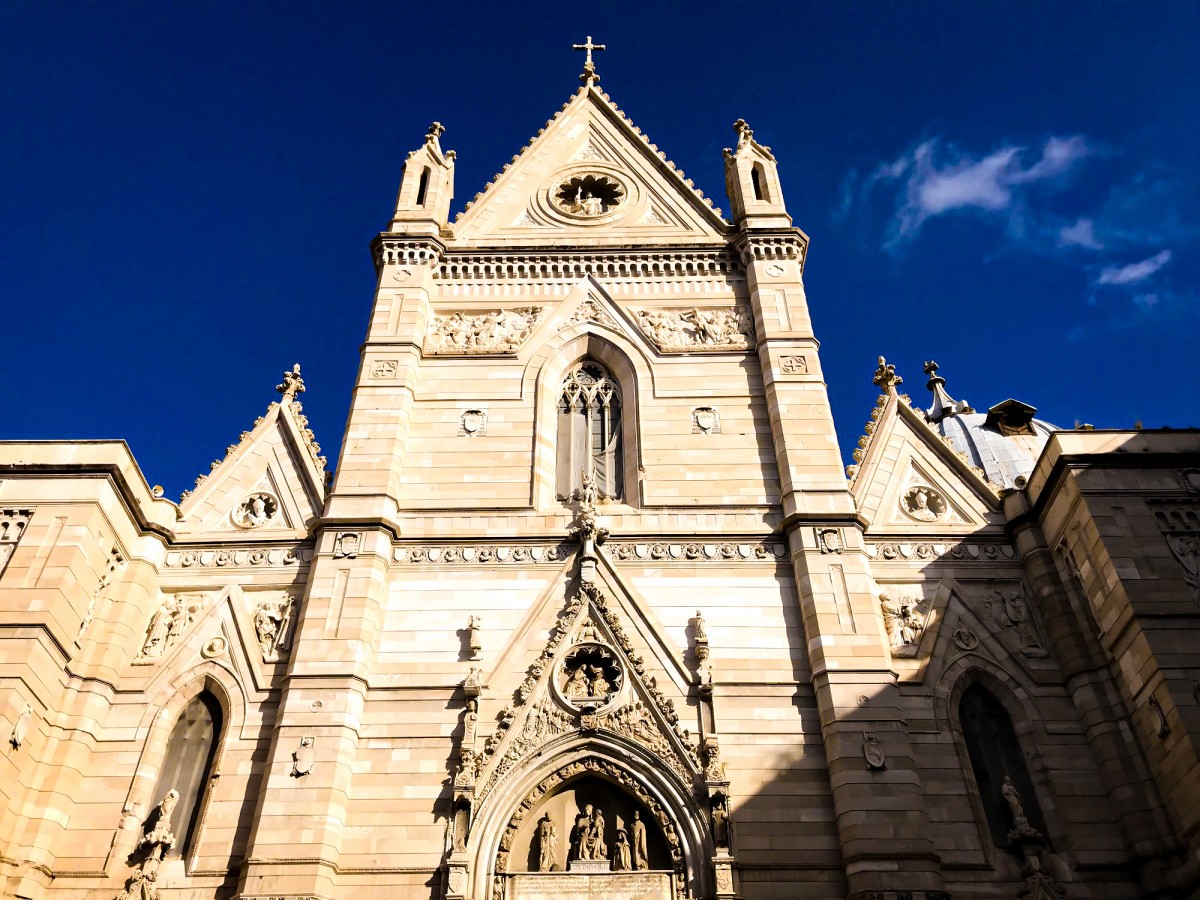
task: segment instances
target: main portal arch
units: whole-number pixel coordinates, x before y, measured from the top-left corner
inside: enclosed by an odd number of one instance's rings
[[[558,844],[550,871],[567,876],[607,868],[581,860],[574,838],[586,804],[602,815],[604,860],[616,859],[620,830],[631,843],[635,814],[645,827],[645,868],[638,871],[631,848],[631,871],[662,873],[676,900],[713,895],[713,878],[710,862],[715,851],[708,824],[707,807],[696,798],[703,782],[687,786],[658,759],[637,744],[608,737],[577,739],[565,745],[546,749],[527,766],[505,779],[503,789],[491,791],[473,815],[465,853],[450,856],[450,896],[465,896],[481,900],[516,900],[512,887],[520,875],[538,871],[536,832],[539,820],[548,815],[557,832]]]

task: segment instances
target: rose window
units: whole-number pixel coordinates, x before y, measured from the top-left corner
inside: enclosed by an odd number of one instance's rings
[[[609,212],[619,205],[625,198],[625,189],[613,178],[606,175],[587,174],[573,176],[559,184],[553,193],[554,203],[563,211],[574,215],[590,218],[599,216]]]

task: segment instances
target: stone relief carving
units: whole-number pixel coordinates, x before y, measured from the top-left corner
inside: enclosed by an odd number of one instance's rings
[[[168,649],[176,644],[204,607],[205,599],[203,595],[174,594],[166,596],[160,606],[151,617],[142,646],[133,660],[134,664],[148,664],[163,656]]]
[[[1173,556],[1182,569],[1185,581],[1191,590],[1194,600],[1200,603],[1200,536],[1193,534],[1168,534],[1163,535]]]
[[[863,749],[864,757],[870,770],[877,771],[886,769],[886,757],[878,742],[876,732],[864,732]]]
[[[892,542],[885,542],[876,544],[866,544],[867,557],[889,561],[950,559],[968,561],[990,561],[1015,559],[1015,552],[1011,546],[1004,544],[995,544],[959,543],[955,544]]]
[[[692,410],[692,433],[715,434],[721,432],[719,414],[717,409],[713,407],[697,407]]]
[[[601,304],[594,300],[588,299],[579,304],[568,319],[558,328],[559,332],[582,322],[594,322],[599,325],[619,331],[617,323]]]
[[[893,657],[913,656],[916,652],[920,636],[925,626],[928,604],[921,596],[900,595],[895,588],[888,588],[880,591],[879,599],[891,650]]]
[[[372,364],[371,371],[371,377],[378,379],[389,379],[397,377],[399,361],[395,359],[379,359]]]
[[[1016,584],[1001,590],[992,588],[984,590],[983,603],[987,616],[999,634],[1008,633],[1016,640],[1023,654],[1038,657],[1047,655],[1041,640],[1024,592],[1023,586]]]
[[[434,315],[424,346],[425,354],[462,355],[513,352],[527,339],[542,317],[545,307],[523,307],[509,310],[500,310],[483,314],[460,312]]]
[[[0,574],[3,573],[29,523],[33,510],[0,509]]]
[[[952,636],[955,643],[960,649],[967,651],[975,649],[979,645],[979,640],[976,634],[966,627],[961,626],[954,631]]]
[[[230,518],[234,525],[243,529],[251,529],[264,526],[275,521],[279,510],[279,503],[273,495],[264,491],[256,491],[245,498],[231,511]]]
[[[612,211],[624,201],[626,194],[624,187],[613,176],[605,174],[576,174],[560,182],[550,195],[556,208],[573,216],[584,218],[595,218]]]
[[[97,606],[102,599],[106,597],[111,584],[116,580],[117,573],[125,564],[125,560],[120,552],[114,547],[110,551],[107,567],[90,599],[76,636],[76,644],[81,645],[83,637],[94,619]],[[4,568],[0,564],[0,571]]]
[[[789,355],[780,357],[780,370],[783,375],[791,376],[808,375],[808,366],[806,357],[798,355]]]
[[[299,746],[292,752],[292,765],[291,776],[298,778],[311,773],[315,762],[315,738],[311,736],[305,736],[301,738]]]
[[[723,782],[727,781],[725,769],[720,753],[719,740],[716,735],[710,735],[705,739],[702,749],[702,754],[704,761],[704,775],[706,780],[710,782]]]
[[[753,319],[748,309],[739,307],[707,309],[632,309],[643,332],[661,351],[670,352],[747,350],[752,346],[754,339]]]
[[[515,836],[528,812],[537,807],[541,798],[564,782],[586,773],[596,773],[619,785],[644,806],[661,828],[670,853],[677,900],[684,900],[687,894],[682,845],[679,836],[662,805],[637,781],[621,768],[606,761],[589,758],[569,763],[539,782],[518,805],[501,836],[495,868],[496,876],[495,889],[503,895],[503,877],[508,871],[508,858]],[[572,830],[572,837],[580,822],[577,818]]]
[[[608,856],[604,835],[605,829],[605,818],[602,810],[588,803],[576,818],[571,834],[571,860],[606,860]]]
[[[931,522],[941,519],[946,516],[948,506],[946,501],[938,491],[923,485],[918,485],[907,490],[903,495],[900,502],[900,510],[913,519],[924,522]]]
[[[280,650],[286,649],[288,632],[294,605],[294,599],[290,594],[280,598],[263,598],[258,601],[253,612],[253,619],[264,663],[278,661]]]
[[[564,680],[561,685],[562,696],[575,706],[602,705],[609,702],[619,689],[622,679],[622,673],[611,652],[598,645],[586,645],[570,653],[564,660],[563,671]]]
[[[482,671],[480,667],[472,666],[469,671],[463,683],[464,694],[468,697],[476,697],[481,693],[482,687]]]
[[[460,419],[459,436],[478,437],[486,435],[487,417],[487,412],[479,409],[468,409],[462,413]]]
[[[814,535],[818,547],[823,554],[830,553],[843,553],[844,545],[840,529],[835,527],[827,527],[815,526]]]
[[[310,563],[313,553],[312,548],[298,546],[285,548],[244,548],[228,550],[216,549],[185,551],[169,551],[166,556],[165,567],[175,569],[181,568],[264,567],[281,567]]]
[[[337,534],[334,544],[333,553],[334,558],[347,558],[352,559],[357,557],[361,543],[361,534],[352,532],[343,532]]]
[[[472,615],[468,617],[467,629],[468,633],[468,647],[469,659],[472,661],[478,661],[482,659],[482,650],[481,633],[482,621],[480,616]]]
[[[693,543],[685,544],[641,543],[610,541],[606,546],[617,560],[652,560],[657,561],[680,560],[692,561],[703,560],[727,561],[736,560],[776,560],[785,558],[786,550],[785,545],[773,543],[713,543],[709,544]]]
[[[554,871],[557,867],[556,861],[558,841],[558,830],[551,818],[549,813],[545,813],[538,823],[535,837],[538,851],[538,859],[536,871],[543,872]]]
[[[178,800],[178,793],[173,787],[157,805],[146,822],[148,828],[136,850],[138,861],[123,890],[117,894],[116,900],[158,900],[159,895],[156,881],[160,865],[165,852],[174,846],[176,838],[170,828],[172,812]]]
[[[26,703],[21,711],[17,716],[10,734],[9,742],[14,750],[19,750],[25,741],[34,713],[32,706]]]
[[[201,656],[206,659],[213,659],[224,655],[228,647],[228,642],[224,636],[216,635],[206,642],[201,649]]]
[[[397,562],[404,562],[412,564],[496,564],[559,563],[569,555],[571,545],[564,541],[549,545],[522,545],[414,546],[397,546],[393,548],[393,559]]]

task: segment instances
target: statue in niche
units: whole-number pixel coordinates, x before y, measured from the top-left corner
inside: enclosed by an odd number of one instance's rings
[[[611,864],[612,871],[632,871],[632,859],[631,848],[626,830],[622,828],[618,828],[616,833]]]
[[[597,808],[593,812],[586,842],[589,849],[589,854],[587,858],[594,860],[603,860],[608,858],[607,846],[604,838],[605,822],[603,811]]]
[[[1038,835],[1038,831],[1031,826],[1023,809],[1023,804],[1019,793],[1010,776],[1006,775],[1003,784],[1001,792],[1010,810],[1013,822],[1013,828],[1009,835],[1010,839],[1021,837],[1034,837]]]
[[[586,804],[582,812],[576,818],[571,837],[571,854],[574,859],[584,860],[589,859],[590,848],[588,842],[588,836],[590,832],[594,807],[590,804]]]
[[[480,661],[482,658],[482,649],[481,634],[482,622],[481,617],[472,614],[468,619],[468,643],[469,659],[472,661]]]
[[[713,834],[715,843],[718,848],[729,848],[729,831],[728,824],[729,816],[726,801],[723,794],[714,795],[711,811]]]
[[[648,859],[646,830],[645,825],[641,820],[639,811],[635,810],[633,814],[633,820],[631,824],[632,840],[632,855],[634,868],[638,870],[644,870],[649,868]]]
[[[570,699],[586,698],[590,692],[590,686],[584,666],[580,665],[571,675],[564,689],[564,694]]]
[[[538,822],[536,837],[538,844],[538,855],[537,872],[550,872],[558,868],[556,863],[558,832],[548,812]]]
[[[590,695],[594,697],[606,697],[611,691],[611,685],[605,677],[602,668],[598,666],[592,666],[590,670],[591,676],[591,686]]]
[[[1018,635],[1022,646],[1027,648],[1042,649],[1030,621],[1026,604],[1021,591],[1009,592],[1004,600],[1004,607],[1010,621]]]

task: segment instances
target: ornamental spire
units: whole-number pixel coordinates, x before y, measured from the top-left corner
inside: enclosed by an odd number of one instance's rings
[[[580,77],[581,82],[586,86],[590,86],[599,81],[599,76],[597,75],[592,55],[593,50],[605,50],[607,46],[600,44],[594,44],[589,34],[585,44],[574,44],[572,49],[586,51],[586,56],[584,70]]]
[[[878,366],[872,381],[886,394],[895,394],[897,385],[903,383],[903,378],[895,373],[895,365],[887,364],[885,357],[881,356],[878,359]]]
[[[935,361],[926,361],[923,370],[929,377],[927,387],[933,394],[933,404],[925,413],[927,420],[936,424],[948,417],[960,414],[973,413],[974,409],[965,401],[956,401],[948,393],[945,388],[945,379],[936,374],[939,368]]]
[[[286,370],[283,376],[283,382],[276,386],[276,390],[283,395],[284,402],[292,402],[298,394],[305,392],[305,386],[300,373],[300,364],[296,363],[291,370]]]

